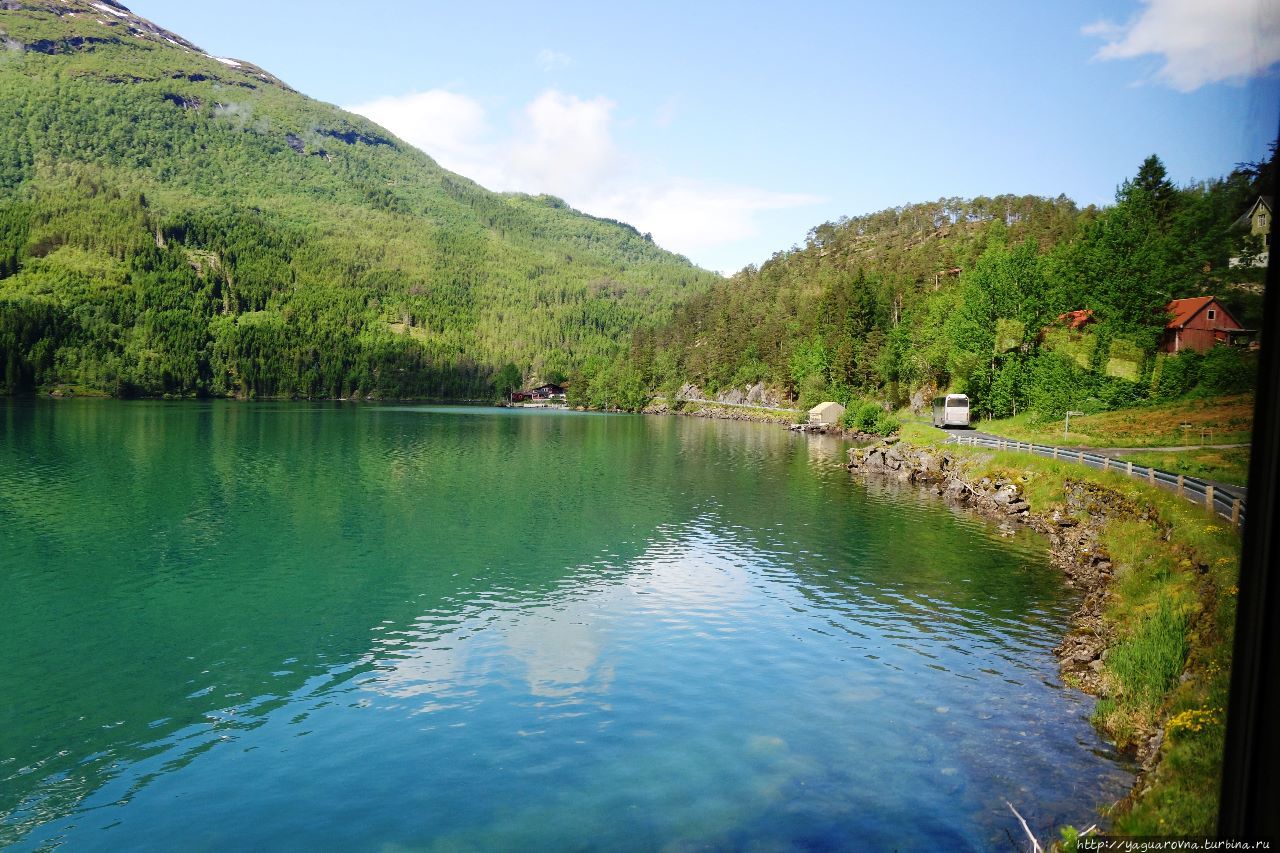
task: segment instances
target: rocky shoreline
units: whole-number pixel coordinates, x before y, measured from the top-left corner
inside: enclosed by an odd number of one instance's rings
[[[1017,479],[1004,480],[983,476],[975,481],[967,476],[965,459],[945,450],[904,445],[892,437],[869,446],[850,448],[848,468],[857,475],[890,478],[931,490],[949,502],[966,506],[1000,523],[1001,530],[1010,536],[1019,524],[1047,536],[1051,560],[1065,573],[1067,585],[1083,592],[1081,603],[1071,618],[1066,635],[1055,649],[1063,681],[1098,698],[1106,695],[1102,665],[1113,642],[1113,630],[1102,616],[1113,578],[1113,562],[1101,542],[1101,532],[1111,518],[1133,518],[1157,522],[1154,512],[1105,487],[1082,479],[1068,478],[1061,502],[1053,507],[1031,507]],[[1135,756],[1142,768],[1133,790],[1141,790],[1144,775],[1153,770],[1160,752],[1164,731],[1159,729],[1143,732],[1136,741]]]

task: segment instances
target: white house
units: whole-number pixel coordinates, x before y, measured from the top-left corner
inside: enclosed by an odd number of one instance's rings
[[[829,401],[820,403],[809,410],[809,424],[816,425],[833,426],[837,424],[845,412],[845,407],[838,403]]]

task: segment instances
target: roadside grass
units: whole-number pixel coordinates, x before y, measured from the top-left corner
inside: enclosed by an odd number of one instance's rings
[[[1184,451],[1137,451],[1116,457],[1121,461],[1130,461],[1137,465],[1152,467],[1173,473],[1243,486],[1247,483],[1250,449],[1246,448],[1208,448]]]
[[[946,443],[950,437],[948,433],[933,426],[930,422],[911,419],[910,412],[897,412],[900,423],[899,436],[903,442],[915,445],[939,446]]]
[[[1009,418],[975,422],[978,429],[1017,440],[1082,447],[1167,447],[1206,444],[1227,444],[1249,442],[1251,433],[1254,395],[1248,393],[1176,401],[1071,417],[1070,434],[1063,435],[1064,419],[1046,420],[1035,413],[1025,413]]]
[[[1183,451],[1137,450],[1116,456],[1117,461],[1130,461],[1137,465],[1156,468],[1167,472],[1243,486],[1247,483],[1250,448],[1207,448]],[[908,410],[896,413],[901,421],[900,435],[903,441],[914,444],[934,446],[944,444],[956,433],[939,430],[926,420],[912,419]],[[1013,439],[1053,445],[1062,442],[1047,440],[1043,436],[1035,437],[1028,433],[1022,436],[1008,435]],[[982,429],[986,430],[989,424],[983,424]]]
[[[1026,498],[1038,514],[1065,508],[1064,494],[1071,480],[1105,486],[1132,509],[1107,520],[1100,538],[1113,563],[1113,577],[1102,619],[1108,643],[1102,666],[1103,693],[1095,707],[1093,722],[1121,748],[1136,746],[1136,738],[1164,729],[1159,762],[1134,793],[1111,812],[1112,832],[1125,835],[1200,835],[1214,832],[1219,794],[1241,541],[1236,530],[1198,505],[1136,479],[1014,451],[984,451],[956,448],[970,458],[969,479],[987,476],[1020,483]]]

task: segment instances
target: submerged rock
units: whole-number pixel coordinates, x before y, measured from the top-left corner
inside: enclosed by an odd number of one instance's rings
[[[1150,511],[1135,504],[1133,500],[1092,481],[1067,479],[1060,503],[1036,512],[1017,483],[985,476],[973,483],[965,479],[962,461],[938,450],[883,441],[849,451],[849,470],[860,474],[887,477],[926,486],[951,502],[964,505],[997,521],[1000,536],[1012,535],[1016,524],[1024,524],[1045,535],[1053,562],[1063,570],[1066,585],[1077,590],[1082,597],[1065,636],[1055,650],[1063,674],[1072,685],[1096,696],[1106,696],[1110,684],[1104,664],[1115,630],[1103,618],[1114,573],[1112,557],[1101,543],[1101,532],[1111,518],[1154,519]],[[1150,762],[1161,741],[1154,730],[1137,738],[1137,759],[1145,764]]]

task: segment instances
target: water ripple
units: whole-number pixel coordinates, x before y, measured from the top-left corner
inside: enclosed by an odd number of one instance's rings
[[[841,466],[841,447],[755,425],[430,407],[71,404],[7,404],[0,411],[0,652],[0,845],[102,849],[196,846],[277,849],[381,846],[459,848],[839,847],[850,838],[922,848],[987,847],[1011,828],[1005,798],[1036,821],[1093,820],[1093,805],[1121,792],[1130,775],[1088,727],[1089,700],[1058,685],[1051,648],[1075,602],[1035,540],[1009,540],[910,491],[852,483]]]

